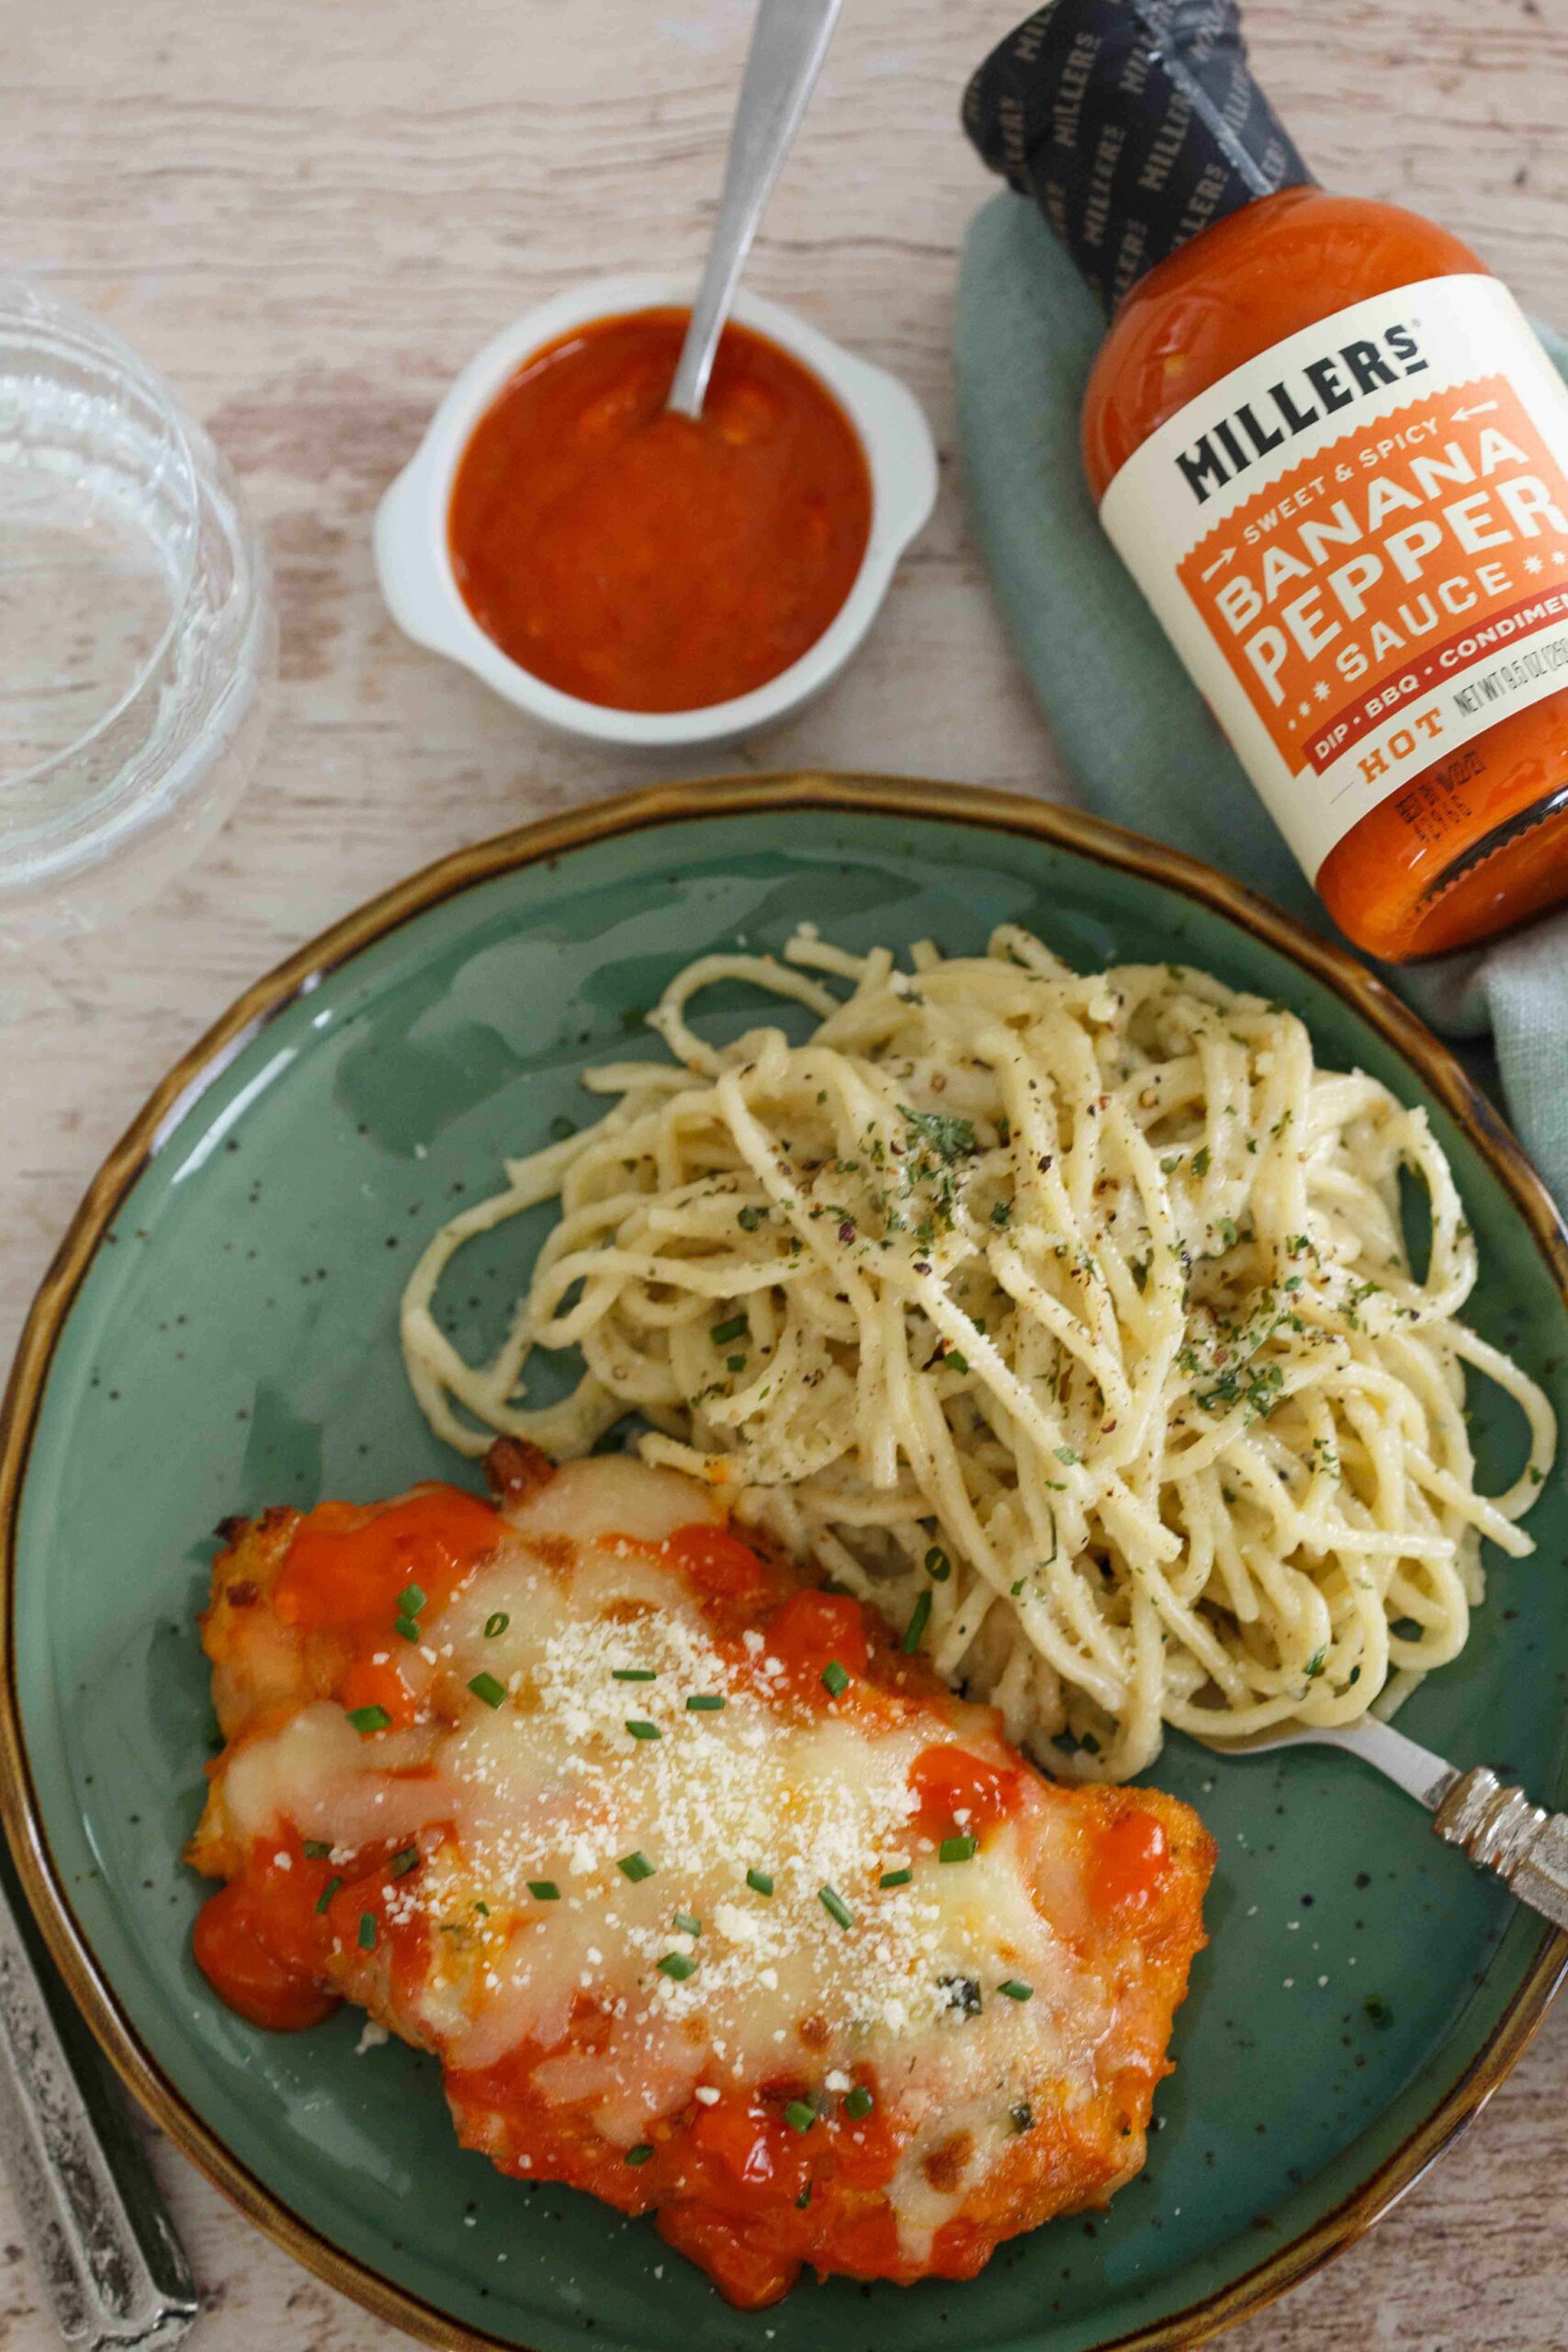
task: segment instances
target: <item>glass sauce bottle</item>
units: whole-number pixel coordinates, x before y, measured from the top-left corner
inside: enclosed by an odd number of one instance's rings
[[[1113,318],[1086,389],[1083,462],[1103,521],[1329,910],[1352,941],[1386,960],[1407,961],[1488,937],[1568,897],[1568,393],[1514,300],[1458,237],[1402,209],[1319,188],[1247,71],[1235,0],[1050,0],[985,62],[965,97],[965,124],[987,161],[1038,200]]]

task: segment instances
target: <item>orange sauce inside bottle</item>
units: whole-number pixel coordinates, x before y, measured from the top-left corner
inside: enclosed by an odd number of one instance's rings
[[[1468,246],[1437,225],[1399,208],[1298,185],[1245,205],[1178,248],[1140,279],[1122,300],[1089,379],[1083,414],[1084,465],[1097,502],[1127,459],[1168,419],[1229,372],[1303,328],[1366,298],[1442,275],[1488,274]],[[1341,930],[1365,950],[1393,962],[1427,956],[1490,936],[1568,897],[1568,687],[1509,717],[1408,780],[1354,825],[1332,850],[1316,876],[1316,889]]]

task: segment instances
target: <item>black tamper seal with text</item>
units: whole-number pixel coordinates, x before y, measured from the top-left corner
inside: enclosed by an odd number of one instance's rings
[[[964,96],[964,126],[987,164],[1035,199],[1109,309],[1152,266],[1213,221],[1257,198],[1313,177],[1248,69],[1235,0],[1048,0],[996,49],[975,74]]]

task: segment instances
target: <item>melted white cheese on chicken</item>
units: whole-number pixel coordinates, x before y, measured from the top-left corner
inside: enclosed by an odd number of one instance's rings
[[[982,1711],[962,1711],[954,1730],[931,1707],[870,1734],[852,1704],[802,1704],[778,1694],[763,1634],[747,1634],[741,1661],[726,1658],[685,1579],[644,1553],[708,1507],[689,1481],[621,1457],[573,1464],[508,1516],[510,1537],[445,1608],[422,1619],[419,1670],[446,1723],[362,1736],[335,1702],[308,1703],[279,1729],[246,1737],[227,1759],[220,1797],[233,1830],[264,1840],[289,1822],[346,1863],[370,1841],[422,1839],[423,1867],[389,1883],[389,1919],[425,1915],[434,1930],[428,1974],[400,2018],[457,2068],[485,2067],[525,2041],[541,2049],[533,2080],[551,2100],[588,2101],[606,2139],[630,2147],[655,2119],[728,2079],[745,2086],[807,2072],[829,2092],[848,2089],[851,2064],[868,2060],[911,2133],[894,2195],[906,2253],[918,2258],[1008,2130],[1010,2110],[1051,2080],[1066,2107],[1095,2093],[1119,2061],[1116,1991],[1073,1946],[1088,1921],[1074,1842],[1052,1836],[1032,1781],[1015,1817],[991,1832],[970,1860],[947,1864],[913,1827],[909,1772],[918,1754],[943,1737],[1005,1758]],[[567,2033],[578,1995],[591,1995],[616,2021],[602,2055],[581,2050]],[[931,2184],[922,2158],[965,2131],[975,2144],[961,2176]],[[885,1889],[882,1877],[908,1868],[911,1883]]]

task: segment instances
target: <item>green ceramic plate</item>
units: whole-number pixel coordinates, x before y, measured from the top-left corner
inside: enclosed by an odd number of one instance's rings
[[[801,778],[653,791],[490,844],[404,886],[258,986],[167,1082],[93,1188],[34,1312],[9,1397],[0,1491],[10,1543],[4,1794],[12,1838],[51,1945],[101,2038],[141,2097],[252,2215],[338,2284],[434,2340],[644,2352],[871,2352],[1192,2344],[1364,2227],[1502,2075],[1538,2018],[1568,1948],[1435,1838],[1407,1799],[1333,1752],[1222,1762],[1173,1739],[1156,1777],[1200,1807],[1221,1846],[1205,1953],[1176,2029],[1178,2073],[1160,2093],[1148,2168],[1105,2216],[1061,2221],[1010,2245],[967,2287],[807,2287],[767,2314],[738,2316],[653,2232],[555,2188],[510,2185],[454,2144],[434,2065],[394,2045],[356,2057],[354,2017],[293,2040],[258,2034],[214,2003],[187,1953],[200,1889],[178,1858],[200,1805],[210,1714],[195,1625],[218,1518],[270,1502],[378,1495],[429,1475],[470,1476],[431,1439],[405,1391],[394,1331],[398,1292],[422,1239],[456,1202],[491,1188],[499,1160],[584,1117],[577,1074],[591,1060],[653,1047],[639,1016],[685,958],[739,939],[776,947],[803,916],[840,939],[977,949],[999,920],[1030,923],[1078,965],[1171,956],[1300,1008],[1326,1062],[1363,1064],[1429,1108],[1478,1229],[1484,1270],[1474,1317],[1568,1402],[1563,1242],[1540,1189],[1441,1050],[1363,974],[1200,867],[1040,804],[937,786]],[[1504,1765],[1544,1801],[1563,1802],[1568,1619],[1560,1596],[1568,1498],[1559,1478],[1535,1512],[1536,1560],[1502,1565],[1464,1658],[1424,1688],[1402,1721],[1455,1759]],[[513,1225],[468,1254],[456,1298],[469,1339],[497,1332],[537,1237]],[[1483,1406],[1477,1430],[1484,1468],[1500,1481],[1521,1449],[1521,1430]],[[739,994],[710,1018],[741,1023]]]

